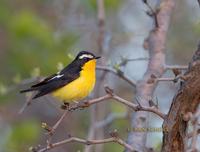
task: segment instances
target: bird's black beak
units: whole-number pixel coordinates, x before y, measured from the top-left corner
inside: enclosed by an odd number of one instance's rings
[[[99,56],[97,57],[94,58],[97,59],[102,58]]]

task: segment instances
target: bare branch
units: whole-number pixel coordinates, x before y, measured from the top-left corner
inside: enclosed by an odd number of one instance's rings
[[[119,62],[118,66],[123,66],[127,65],[128,62],[138,61],[142,61],[150,59],[146,57],[135,58],[131,59],[130,59],[122,56],[121,59],[120,64]]]
[[[157,78],[156,81],[161,82],[167,82],[172,81],[174,83],[179,82],[177,81],[181,78],[178,76],[174,78],[163,78],[165,77],[161,78]]]
[[[128,62],[135,61],[140,61],[149,60],[149,58],[145,57],[141,57],[139,58],[128,59],[124,59]]]
[[[26,101],[21,108],[18,113],[21,114],[23,113],[26,108],[30,105],[31,105],[33,95],[35,95],[33,93],[29,93],[26,98]],[[21,82],[20,82],[19,86],[21,86],[32,83],[38,81],[40,81],[44,78],[42,77],[38,77],[34,78],[26,79]]]
[[[165,65],[165,69],[168,70],[178,69],[183,70],[187,70],[188,69],[188,65]]]
[[[97,66],[97,70],[101,70],[107,72],[113,73],[115,75],[128,82],[131,86],[135,87],[136,85],[136,81],[132,80],[126,76],[122,70],[121,71],[120,67],[125,66],[128,62],[135,61],[147,60],[150,59],[145,57],[130,59],[123,57],[121,57],[121,60],[119,64],[116,64],[116,68],[115,65],[113,67],[105,66]]]
[[[108,99],[111,99],[113,97],[109,94],[105,94],[107,95],[101,97],[85,101],[83,101],[77,104],[71,106],[66,110],[70,111],[73,111],[79,109],[88,107],[94,104],[96,104],[100,102],[104,101]]]
[[[148,16],[149,15],[151,17],[153,17],[155,22],[155,27],[158,28],[159,26],[157,16],[158,10],[154,10],[150,4],[149,5],[148,0],[143,0],[143,3],[146,4],[147,7],[149,8],[150,12],[146,12]]]
[[[113,95],[113,99],[114,99],[119,102],[127,106],[135,111],[146,111],[151,112],[159,116],[163,119],[165,118],[165,114],[164,114],[155,106],[150,107],[146,107],[141,105],[138,105],[124,99],[116,95]]]
[[[56,129],[57,129],[61,122],[62,122],[69,112],[70,111],[66,111],[66,109],[59,119],[55,124],[49,131],[49,135],[51,135],[51,137],[54,133]]]
[[[25,102],[21,108],[18,113],[21,114],[23,113],[26,108],[30,105],[32,101],[33,93],[29,94],[26,98],[26,101]]]
[[[51,146],[48,146],[39,150],[35,149],[34,148],[35,152],[44,152],[57,147],[68,143],[72,143],[75,142],[87,145],[94,145],[98,144],[111,143],[111,142],[116,143],[124,147],[125,148],[130,149],[128,150],[133,151],[134,149],[124,141],[121,138],[117,137],[113,137],[104,139],[96,140],[90,140],[74,137],[69,137],[71,138],[54,143],[51,144]]]
[[[108,99],[115,99],[115,101],[116,101],[123,104],[128,107],[135,111],[146,111],[154,113],[164,119],[165,118],[165,114],[164,114],[155,106],[150,107],[146,107],[141,105],[135,104],[130,101],[124,99],[120,97],[113,93],[113,89],[112,91],[109,87],[104,88],[106,89],[107,94],[104,96],[94,99],[86,101],[81,102],[73,106],[69,107],[69,109],[67,110],[71,111],[82,108],[88,107],[94,104],[104,101]]]
[[[160,81],[174,81],[176,79],[174,78],[158,78],[155,80]]]
[[[97,70],[100,70],[112,73],[117,76],[126,81],[132,86],[135,87],[136,86],[136,82],[133,80],[132,80],[123,74],[114,69],[107,66],[97,66]]]
[[[179,79],[183,81],[186,81],[189,77],[190,76],[185,76],[181,74],[179,75],[175,76],[177,77],[171,78],[157,78],[154,80],[159,82],[160,81],[174,81],[172,82],[177,83]]]

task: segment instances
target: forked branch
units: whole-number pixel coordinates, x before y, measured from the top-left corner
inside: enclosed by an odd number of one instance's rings
[[[39,151],[36,150],[36,152],[40,152],[44,152],[57,147],[68,143],[72,143],[74,142],[81,143],[87,145],[103,144],[107,143],[111,143],[111,142],[119,144],[125,148],[129,149],[129,150],[133,151],[134,149],[124,141],[122,139],[114,137],[104,139],[96,140],[89,140],[75,137],[71,137],[69,138],[64,140],[51,144],[51,146],[49,146],[39,150]]]
[[[67,109],[70,111],[71,111],[82,108],[88,107],[92,105],[109,99],[113,99],[118,102],[125,105],[126,106],[130,108],[135,111],[146,111],[151,112],[159,116],[164,119],[165,118],[165,114],[164,114],[155,106],[149,107],[143,106],[139,104],[132,103],[132,102],[122,98],[114,93],[112,89],[111,89],[107,86],[106,85],[105,90],[107,94],[101,97],[86,101],[81,102],[77,104],[73,105]]]

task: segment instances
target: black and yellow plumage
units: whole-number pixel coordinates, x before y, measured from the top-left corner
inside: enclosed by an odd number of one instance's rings
[[[20,93],[32,91],[37,91],[37,94],[32,98],[34,99],[45,95],[50,93],[61,100],[67,102],[80,100],[86,97],[93,90],[96,79],[95,73],[96,63],[96,59],[100,58],[101,57],[97,57],[93,54],[87,51],[81,51],[71,63],[61,71],[46,78],[42,81],[32,86],[28,89],[20,91],[22,92]]]

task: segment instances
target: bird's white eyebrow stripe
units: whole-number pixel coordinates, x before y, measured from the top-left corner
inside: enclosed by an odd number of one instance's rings
[[[63,74],[61,75],[57,75],[51,78],[49,81],[55,79],[55,78],[59,78],[65,75]]]
[[[87,58],[91,58],[92,60],[93,56],[89,54],[84,54],[80,56],[79,59]]]

